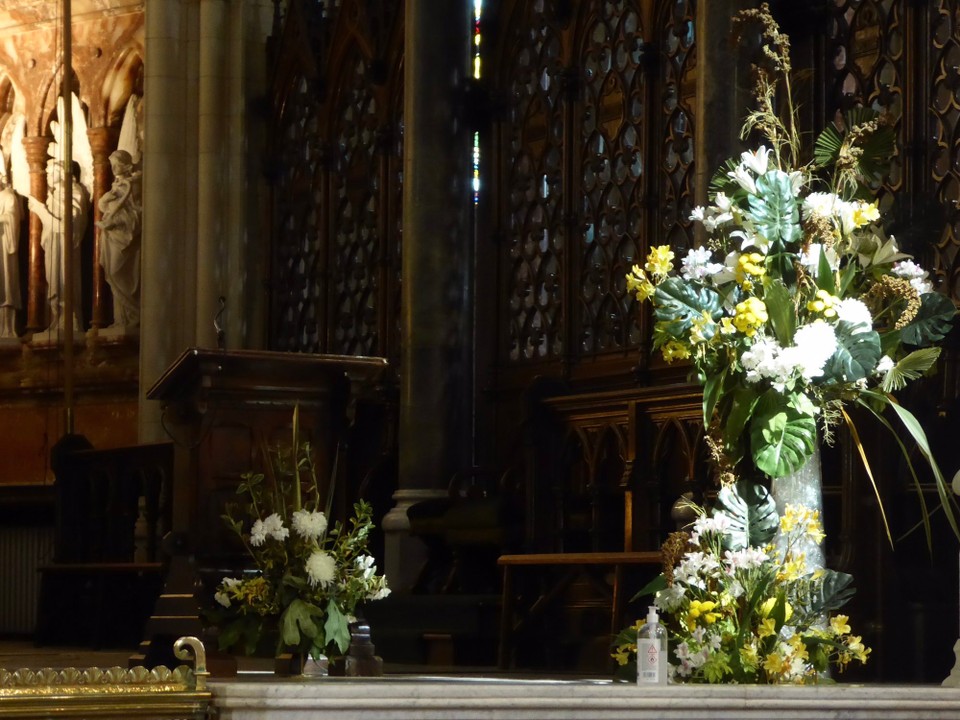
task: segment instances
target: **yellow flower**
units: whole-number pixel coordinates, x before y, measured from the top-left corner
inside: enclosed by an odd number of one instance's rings
[[[866,663],[871,650],[863,644],[861,636],[849,636],[847,639],[847,646],[849,651],[853,657],[862,663]]]
[[[854,210],[853,215],[853,220],[854,226],[858,228],[875,221],[879,220],[880,216],[878,206],[876,202],[870,204],[860,201]]]
[[[668,245],[662,246],[656,246],[651,249],[647,257],[647,261],[644,267],[646,271],[656,278],[664,278],[673,268],[674,253]]]
[[[690,339],[692,343],[697,344],[706,342],[707,338],[705,333],[708,328],[714,324],[712,316],[709,311],[704,310],[699,318],[692,319],[691,324]]]
[[[805,553],[800,553],[794,556],[791,552],[785,559],[782,570],[778,574],[778,579],[790,581],[796,580],[804,574],[806,570]]]
[[[851,628],[848,623],[848,616],[839,614],[830,618],[830,624],[833,631],[836,635],[841,635],[851,633]]]
[[[778,676],[789,670],[790,664],[776,652],[771,652],[766,657],[763,666],[768,675]]]
[[[771,597],[763,602],[760,607],[760,616],[767,619],[777,603],[777,597]],[[792,617],[793,609],[789,602],[784,601],[784,622],[788,621]]]
[[[809,652],[802,638],[799,634],[794,634],[788,642],[793,651],[792,655],[795,657],[805,661],[809,660]]]
[[[831,318],[836,317],[837,312],[834,306],[839,302],[839,298],[822,289],[816,291],[815,299],[808,302],[806,307],[808,311],[819,314],[826,318]]]
[[[616,651],[611,653],[611,657],[621,666],[626,665],[629,661],[630,653],[636,651],[636,645],[625,644],[617,647]]]
[[[748,278],[760,278],[764,276],[766,271],[763,265],[764,260],[764,256],[758,253],[749,253],[738,257],[737,278],[742,284],[750,280]]]
[[[737,329],[748,337],[753,337],[758,329],[764,325],[768,320],[768,316],[765,304],[758,298],[752,296],[737,304],[735,311],[735,315],[733,322]]]
[[[740,659],[746,670],[756,668],[759,661],[756,645],[749,643],[740,648]]]
[[[717,608],[718,603],[711,601],[707,601],[691,600],[685,620],[687,626],[692,630],[695,628],[697,619],[702,618],[703,622],[708,625],[716,622],[722,615],[717,612],[712,612]]]
[[[638,265],[634,265],[631,272],[626,276],[627,286],[627,291],[634,293],[638,301],[642,302],[652,297],[655,291],[655,287],[646,276],[644,272]]]
[[[758,627],[757,634],[760,639],[762,639],[766,637],[775,635],[776,632],[774,619],[770,618],[764,618],[760,623]]]
[[[679,359],[685,359],[690,357],[690,351],[686,346],[675,340],[669,340],[661,349],[664,360],[669,363]]]
[[[720,330],[721,334],[726,335],[730,335],[736,332],[736,328],[734,324],[733,319],[728,317],[723,317],[720,322]]]

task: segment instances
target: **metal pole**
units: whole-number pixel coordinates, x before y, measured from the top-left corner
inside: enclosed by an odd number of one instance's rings
[[[72,108],[72,23],[71,0],[63,0],[63,35],[62,80],[63,116],[61,120],[62,141],[62,225],[64,292],[63,310],[64,320],[64,418],[66,434],[74,434],[74,380],[73,376],[74,352],[73,343],[74,319],[74,281],[73,214],[72,133],[73,129]]]

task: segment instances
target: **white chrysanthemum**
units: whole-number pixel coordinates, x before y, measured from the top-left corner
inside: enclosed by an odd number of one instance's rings
[[[242,582],[239,578],[224,577],[221,583],[224,587],[229,588],[235,587]]]
[[[292,520],[292,527],[297,534],[306,539],[320,539],[326,531],[328,523],[324,513],[319,511],[313,512],[305,510],[298,510],[293,513]]]
[[[817,377],[823,374],[825,364],[836,351],[837,347],[837,340],[833,327],[822,320],[817,320],[812,323],[801,327],[796,331],[794,339],[795,345],[798,351],[796,359],[800,374],[806,379]]]
[[[873,325],[873,318],[869,309],[861,300],[854,298],[846,298],[833,306],[837,313],[838,320],[847,322],[856,327],[856,332],[866,332],[872,329]]]
[[[305,563],[305,567],[309,583],[313,587],[319,586],[325,587],[332,583],[336,575],[336,563],[334,559],[330,554],[323,550],[318,550],[313,551]]]
[[[804,199],[802,205],[802,214],[804,218],[816,217],[830,219],[834,216],[840,199],[833,193],[814,192],[808,194]]]
[[[284,527],[282,519],[277,513],[274,513],[263,520],[263,532],[267,537],[271,537],[276,540],[281,541],[285,539],[289,536],[289,529]]]
[[[762,338],[741,355],[740,362],[746,372],[745,379],[749,382],[754,383],[759,381],[775,372],[773,366],[780,352],[780,347],[776,340],[771,338]]]
[[[699,222],[703,224],[708,233],[712,233],[719,227],[725,224],[733,221],[734,217],[732,213],[715,206],[704,207],[702,206],[696,206],[691,213],[690,219]]]
[[[214,594],[214,598],[217,603],[226,608],[230,608],[231,602],[229,596],[225,592],[219,591]]]
[[[882,356],[875,369],[875,373],[879,375],[886,375],[894,366],[894,361],[889,355]]]
[[[254,523],[251,529],[250,538],[250,544],[255,547],[261,546],[266,541],[266,533],[263,521],[258,518]]]

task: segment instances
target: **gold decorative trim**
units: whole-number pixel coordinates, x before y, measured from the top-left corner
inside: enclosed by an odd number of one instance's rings
[[[52,668],[7,670],[0,668],[0,720],[56,717],[62,720],[89,720],[102,717],[142,718],[146,720],[204,720],[208,715],[212,695],[206,689],[207,676],[205,652],[202,643],[195,637],[179,638],[174,644],[174,655],[181,660],[193,660],[194,668],[182,664],[175,669],[159,666],[151,670],[142,666],[126,669],[121,667],[80,669],[74,668],[56,669]]]

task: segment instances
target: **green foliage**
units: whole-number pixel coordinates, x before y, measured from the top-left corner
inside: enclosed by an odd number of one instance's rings
[[[751,443],[754,465],[771,478],[781,477],[799,470],[811,456],[816,440],[816,422],[812,414],[805,412],[793,403],[776,392],[768,391],[760,399],[755,410],[750,430]]]
[[[770,171],[756,179],[757,194],[750,194],[747,201],[749,209],[747,216],[754,224],[757,232],[771,243],[780,242],[785,244],[795,242],[800,238],[799,213],[797,201],[789,176],[780,171]]]
[[[779,526],[779,517],[774,500],[763,485],[746,480],[742,480],[734,484],[725,486],[719,491],[714,509],[714,517],[722,516],[729,521],[729,528],[722,539],[724,550],[740,550],[753,546],[762,546],[772,541]]]
[[[864,331],[864,327],[856,326],[842,320],[836,327],[837,349],[825,366],[824,378],[827,382],[846,383],[853,383],[868,377],[877,366],[882,355],[879,335],[873,330]]]
[[[921,306],[916,316],[901,332],[901,338],[904,344],[919,347],[925,347],[942,340],[950,331],[957,311],[952,301],[947,297],[934,293],[929,293],[921,296]]]

